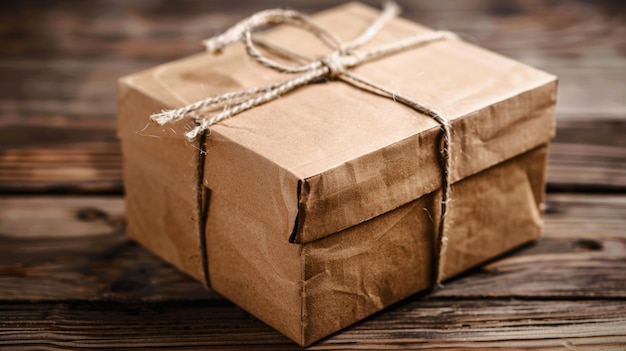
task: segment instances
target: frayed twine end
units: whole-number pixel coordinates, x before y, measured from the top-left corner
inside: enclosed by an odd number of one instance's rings
[[[185,116],[181,114],[176,110],[163,110],[159,113],[153,114],[150,117],[150,119],[159,125],[164,125],[181,119]]]
[[[178,121],[184,118],[185,114],[178,110],[164,110],[159,113],[152,114],[150,117],[150,120],[161,126],[170,123]],[[198,137],[203,131],[210,131],[205,121],[197,123],[196,127],[184,134],[186,138],[190,141],[192,141]]]
[[[185,132],[185,137],[190,141],[191,141],[197,138],[198,136],[203,130],[199,125],[198,127],[196,127],[190,131],[186,133]]]

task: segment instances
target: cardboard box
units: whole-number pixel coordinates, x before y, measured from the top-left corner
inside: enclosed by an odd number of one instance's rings
[[[309,344],[430,286],[432,278],[433,242],[439,216],[441,173],[438,148],[439,126],[431,119],[395,101],[337,81],[309,85],[213,126],[210,136],[190,142],[184,136],[191,123],[185,120],[161,127],[149,122],[150,115],[164,109],[177,108],[212,95],[284,80],[279,74],[248,59],[243,46],[235,46],[218,56],[202,53],[122,78],[119,85],[119,135],[122,140],[127,207],[128,234],[146,247],[221,294],[303,346]],[[555,77],[459,40],[443,40],[356,67],[355,72],[445,112],[452,120],[452,199],[446,230],[449,241],[443,275],[448,278],[540,236],[547,142],[554,136]],[[314,15],[314,20],[346,41],[355,37],[376,17],[378,11],[355,2]],[[311,55],[323,53],[322,45],[300,38],[291,27],[280,27],[264,33],[266,38]],[[370,45],[388,42],[430,29],[402,19],[394,19]]]

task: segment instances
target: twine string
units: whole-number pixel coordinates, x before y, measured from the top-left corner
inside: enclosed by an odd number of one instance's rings
[[[445,223],[451,192],[450,170],[451,166],[450,150],[451,142],[451,131],[449,122],[445,115],[435,109],[377,83],[353,73],[351,69],[361,64],[435,41],[457,39],[456,34],[445,31],[440,31],[418,34],[390,43],[366,50],[359,50],[379,33],[389,21],[398,16],[400,9],[394,2],[389,1],[384,4],[383,11],[359,36],[347,43],[342,43],[335,35],[316,24],[305,14],[295,11],[278,9],[261,11],[237,23],[222,34],[203,41],[205,48],[212,53],[218,53],[228,46],[240,42],[244,44],[248,55],[263,66],[288,74],[297,75],[282,82],[231,92],[201,100],[180,108],[165,111],[152,115],[151,119],[159,125],[170,123],[186,118],[191,118],[196,122],[196,126],[185,134],[188,139],[192,140],[210,130],[211,126],[245,111],[274,100],[300,87],[324,80],[339,80],[355,86],[361,85],[369,88],[435,120],[440,126],[441,136],[439,148],[441,173],[441,191],[440,218],[434,242],[434,252],[432,281],[435,287],[440,286],[443,274],[443,267],[447,242]],[[252,34],[257,30],[267,26],[280,24],[288,24],[310,32],[332,51],[319,59],[308,59],[297,53],[289,55],[299,58],[288,63],[277,62],[257,48],[257,43]],[[221,112],[212,115],[203,111],[225,104]],[[262,44],[261,46],[272,47],[273,45]],[[280,50],[289,54],[289,50]]]

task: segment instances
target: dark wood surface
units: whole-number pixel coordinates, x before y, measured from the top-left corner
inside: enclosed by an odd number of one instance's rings
[[[120,147],[115,135],[116,81],[117,77],[200,51],[199,42],[256,10],[283,5],[310,12],[333,6],[336,2],[303,0],[284,2],[162,1],[129,2],[120,0],[83,2],[67,1],[5,1],[0,4],[0,349],[251,349],[260,350],[299,349],[295,344],[226,300],[160,260],[125,236]],[[430,26],[455,31],[468,40],[560,76],[557,116],[558,134],[550,148],[545,234],[537,242],[503,256],[448,283],[442,291],[412,297],[310,347],[318,350],[359,349],[475,349],[626,350],[626,3],[619,1],[423,1],[401,1],[405,16]]]

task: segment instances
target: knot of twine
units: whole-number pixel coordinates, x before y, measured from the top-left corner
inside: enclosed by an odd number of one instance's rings
[[[188,139],[192,140],[210,130],[211,126],[247,110],[274,100],[283,95],[300,87],[324,80],[340,80],[357,87],[368,87],[378,93],[405,105],[433,119],[440,125],[441,133],[440,153],[441,157],[442,185],[441,213],[435,244],[433,279],[435,288],[441,286],[443,259],[447,245],[447,238],[444,232],[444,222],[450,197],[450,126],[447,118],[436,110],[368,79],[354,74],[351,69],[364,63],[432,42],[447,39],[459,39],[453,32],[437,31],[413,35],[397,41],[366,50],[357,50],[378,34],[389,21],[399,15],[401,9],[395,2],[387,0],[380,15],[356,39],[343,44],[335,35],[314,23],[307,15],[296,11],[279,9],[261,11],[237,23],[222,34],[203,41],[206,50],[216,54],[221,52],[224,48],[237,42],[243,42],[248,55],[263,66],[288,74],[297,74],[296,77],[282,82],[223,94],[198,101],[181,108],[163,111],[152,115],[151,119],[159,125],[175,122],[185,118],[191,118],[196,122],[196,126],[185,134]],[[309,32],[331,49],[331,53],[316,60],[252,37],[252,33],[263,26],[288,24]],[[279,51],[291,58],[290,64],[278,62],[265,55],[258,49],[257,45]],[[219,106],[223,107],[222,111],[212,116],[209,112]]]
[[[354,59],[351,61],[356,61],[353,56],[342,56],[339,51],[335,51],[332,53],[324,57],[320,60],[323,65],[328,68],[328,72],[327,77],[330,79],[336,79],[340,75],[345,73],[347,69],[351,68],[355,63],[350,64],[347,59]]]

